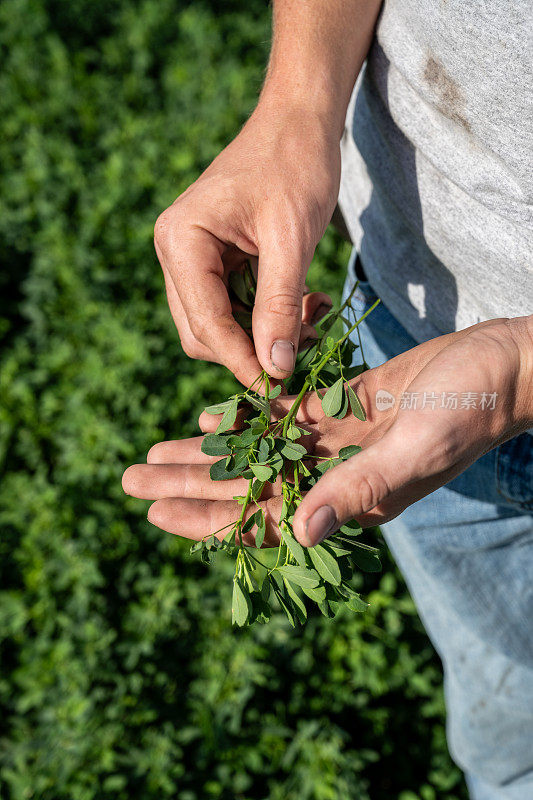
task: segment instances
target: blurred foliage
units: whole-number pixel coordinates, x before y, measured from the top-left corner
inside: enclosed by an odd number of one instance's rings
[[[124,466],[141,459],[155,440],[196,433],[196,411],[232,391],[232,378],[220,367],[189,361],[181,352],[167,307],[151,240],[154,219],[201,171],[239,128],[252,107],[260,85],[269,44],[269,10],[264,2],[172,2],[168,0],[2,0],[0,7],[0,331],[3,343],[0,377],[0,524],[0,797],[55,800],[256,798],[278,800],[425,800],[465,798],[459,773],[450,762],[444,739],[441,671],[402,581],[386,555],[384,575],[365,579],[372,610],[365,616],[346,613],[334,621],[313,617],[305,629],[295,633],[281,615],[263,629],[230,630],[230,568],[210,570],[188,556],[188,545],[147,524],[144,504],[122,495],[120,480]],[[347,248],[329,231],[317,252],[310,282],[338,295]]]

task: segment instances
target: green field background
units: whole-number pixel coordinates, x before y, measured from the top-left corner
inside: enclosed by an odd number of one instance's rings
[[[257,97],[268,53],[270,12],[266,2],[171,2],[167,0],[2,0],[0,7],[0,329],[2,340],[0,375],[0,797],[4,800],[165,800],[458,800],[465,797],[462,779],[446,752],[440,665],[424,633],[402,579],[383,546],[383,574],[360,579],[371,606],[366,615],[343,612],[334,621],[313,615],[305,628],[294,631],[279,613],[268,626],[235,631],[230,626],[231,564],[222,560],[211,569],[189,555],[187,543],[153,528],[146,520],[147,504],[122,495],[123,467],[141,459],[156,440],[196,434],[200,408],[233,390],[233,379],[223,368],[185,358],[170,318],[152,242],[154,218],[190,183],[239,129]],[[329,230],[318,250],[308,282],[338,297],[349,253],[347,246]]]

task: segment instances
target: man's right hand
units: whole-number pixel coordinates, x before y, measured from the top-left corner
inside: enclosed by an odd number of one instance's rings
[[[238,135],[191,186],[158,218],[155,228],[155,246],[164,274],[169,305],[185,351],[189,356],[225,364],[245,386],[253,384],[263,367],[272,378],[285,379],[292,371],[301,333],[304,339],[310,333],[313,322],[325,314],[331,304],[327,295],[316,293],[303,297],[305,277],[316,246],[330,220],[337,198],[340,175],[339,132],[308,110],[289,108],[263,100]],[[227,286],[227,272],[240,266],[249,255],[258,256],[258,283],[253,318],[253,343],[233,317]]]

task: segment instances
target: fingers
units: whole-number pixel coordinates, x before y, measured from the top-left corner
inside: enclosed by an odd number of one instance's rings
[[[165,498],[154,502],[148,512],[148,520],[156,526],[170,533],[194,540],[199,540],[218,531],[217,536],[221,540],[228,532],[229,528],[240,516],[241,508],[236,501],[230,500],[213,501],[197,499]],[[259,503],[264,512],[266,525],[265,544],[274,547],[279,541],[279,531],[277,525],[280,516],[282,501],[280,496]],[[245,544],[253,545],[255,537],[255,528],[243,537]],[[254,505],[248,509],[245,519],[252,515],[256,509]]]
[[[319,322],[332,308],[332,300],[325,292],[313,292],[304,295],[302,301],[302,323],[313,326]]]
[[[302,303],[305,274],[309,259],[296,247],[287,247],[284,237],[264,241],[261,247],[257,294],[253,317],[254,343],[234,319],[225,281],[223,257],[228,261],[228,246],[202,226],[181,223],[175,205],[162,214],[156,223],[155,248],[163,270],[168,301],[184,350],[190,357],[213,361],[226,365],[243,385],[250,386],[257,378],[263,366],[273,378],[282,379],[292,373],[297,350],[316,336],[313,326],[331,307],[331,300],[323,293],[308,293]]]
[[[273,227],[278,236],[264,239],[260,244],[260,252],[257,289],[252,323],[255,348],[259,362],[270,376],[281,379],[288,377],[293,371],[299,341],[302,318],[302,300],[305,276],[310,260],[295,246],[287,246],[283,232],[278,224]]]
[[[178,464],[210,464],[216,461],[216,457],[208,456],[201,451],[201,445],[204,437],[193,437],[187,439],[173,440],[160,442],[152,446],[147,455],[147,463],[152,464],[163,464],[167,463]]]
[[[210,479],[209,466],[198,464],[168,464],[139,464],[130,466],[124,473],[122,484],[125,492],[140,499],[154,500],[166,498],[186,498],[216,500],[230,500],[237,495],[245,495],[249,484],[248,480],[238,479],[223,481],[214,481]],[[263,495],[265,499],[281,492],[281,479],[276,485],[266,483]]]
[[[167,211],[157,220],[155,237],[157,253],[164,269],[170,276],[177,292],[179,304],[167,284],[167,294],[173,305],[173,315],[185,343],[197,358],[196,348],[206,357],[227,366],[244,385],[251,385],[261,372],[261,367],[256,357],[253,343],[233,317],[227,289],[223,280],[224,270],[222,254],[227,246],[203,228],[188,226],[181,229],[174,212]],[[179,317],[182,308],[185,319]]]
[[[174,283],[166,267],[162,265],[162,269],[164,277],[167,300],[172,317],[179,334],[182,347],[186,355],[193,359],[214,360],[214,356],[209,348],[203,345],[196,340],[190,328],[185,312]]]
[[[222,415],[211,415],[204,411],[199,415],[199,426],[203,433],[211,433],[215,432],[222,418]],[[237,414],[236,420],[232,428],[234,430],[240,430],[244,425],[245,420],[251,411],[247,408],[239,408]]]
[[[301,351],[312,345],[317,338],[317,333],[314,326],[332,309],[332,302],[328,295],[322,292],[305,293],[302,299],[302,321],[300,331],[298,351]]]

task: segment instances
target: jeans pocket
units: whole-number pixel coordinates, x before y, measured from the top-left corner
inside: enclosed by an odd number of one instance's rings
[[[498,493],[509,503],[523,510],[533,511],[533,435],[525,433],[510,440],[499,446],[496,453],[496,480]]]

